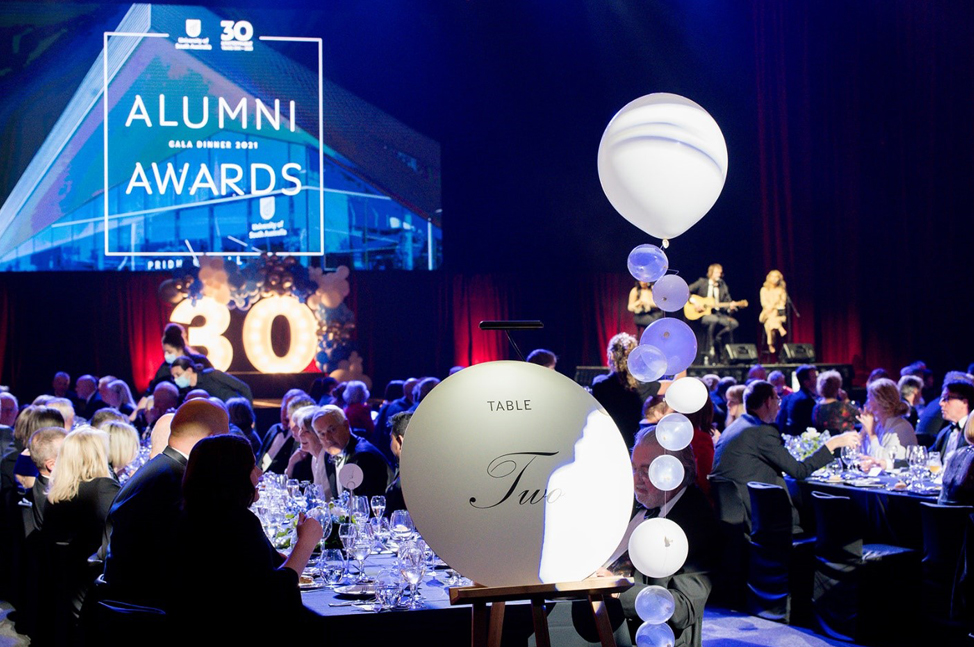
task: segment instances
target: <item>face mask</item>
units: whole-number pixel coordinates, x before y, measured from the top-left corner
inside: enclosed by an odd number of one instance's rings
[[[166,353],[164,355],[164,360],[166,364],[172,364],[178,356],[176,354]]]
[[[190,386],[190,382],[189,378],[184,375],[174,378],[174,382],[178,388],[186,388]]]

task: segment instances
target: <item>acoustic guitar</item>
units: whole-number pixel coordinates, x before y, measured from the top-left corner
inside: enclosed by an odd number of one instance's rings
[[[691,295],[689,300],[684,307],[684,313],[686,318],[691,321],[695,321],[700,319],[705,316],[712,314],[715,309],[724,308],[745,308],[749,306],[747,300],[736,301],[724,303],[718,303],[715,298]],[[697,311],[697,306],[702,307],[702,311]]]

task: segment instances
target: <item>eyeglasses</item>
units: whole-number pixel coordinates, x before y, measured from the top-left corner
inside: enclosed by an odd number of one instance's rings
[[[940,398],[940,402],[945,402],[951,400],[956,400],[965,399],[960,396],[953,394],[943,394]]]

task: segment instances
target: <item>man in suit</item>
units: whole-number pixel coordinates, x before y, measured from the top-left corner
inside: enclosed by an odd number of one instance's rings
[[[400,458],[405,431],[413,414],[409,412],[400,412],[390,417],[391,430],[390,449],[397,462]],[[406,509],[402,491],[399,470],[397,466],[385,494],[386,504],[385,514],[390,516],[393,511]]]
[[[33,530],[42,530],[44,513],[47,503],[47,489],[52,471],[54,467],[59,449],[67,433],[64,429],[53,427],[47,427],[33,433],[28,442],[31,458],[39,473],[28,496],[32,504]]]
[[[971,404],[974,400],[974,386],[965,381],[957,380],[945,385],[939,404],[943,419],[951,424],[940,431],[930,450],[941,452],[944,462],[949,454],[967,445],[963,431],[971,411]]]
[[[665,452],[658,442],[654,426],[642,430],[637,434],[631,456],[637,509],[618,547],[598,575],[635,577],[636,584],[607,605],[617,644],[635,644],[635,632],[642,623],[635,609],[636,596],[649,585],[665,587],[674,596],[675,611],[667,623],[673,631],[676,647],[700,647],[701,641],[703,612],[712,588],[712,570],[716,566],[717,550],[717,525],[711,505],[695,484],[695,464],[691,446],[675,452]],[[635,570],[628,555],[628,544],[633,531],[646,520],[657,517],[664,517],[678,524],[687,536],[689,551],[684,564],[673,575],[662,578],[651,578]],[[598,640],[588,603],[576,603],[570,606],[557,604],[548,619],[553,645],[579,645]],[[675,456],[684,467],[684,478],[678,487],[668,493],[657,489],[650,481],[648,471],[653,460],[665,453]],[[626,629],[621,628],[624,619],[627,625]]]
[[[806,364],[799,367],[795,373],[800,385],[800,389],[782,399],[780,409],[777,415],[776,424],[781,432],[790,435],[800,435],[809,427],[813,427],[812,412],[816,403],[817,393],[816,394],[818,374],[815,366]]]
[[[722,348],[722,343],[733,343],[733,332],[740,324],[734,317],[716,310],[711,314],[704,316],[699,320],[706,330],[706,337],[704,349],[704,364],[714,364],[719,362],[718,345]],[[689,286],[691,301],[697,308],[698,312],[703,312],[703,306],[699,305],[693,297],[710,297],[717,303],[730,303],[732,299],[727,284],[722,278],[723,272],[721,264],[712,264],[708,267],[707,276],[700,278]],[[736,308],[731,307],[727,311],[734,312]],[[719,325],[721,330],[715,334],[715,330]]]
[[[98,382],[94,376],[86,374],[78,378],[76,382],[76,390],[80,407],[76,408],[76,412],[86,420],[90,420],[96,411],[109,406],[104,400],[99,393]]]
[[[313,417],[312,426],[323,446],[324,451],[332,457],[335,467],[336,482],[330,484],[333,492],[339,495],[345,489],[342,484],[341,471],[346,465],[355,464],[363,471],[362,483],[353,489],[353,494],[360,496],[384,495],[390,480],[391,470],[383,454],[366,440],[351,433],[350,425],[342,409],[333,405],[326,405]]]
[[[0,426],[13,428],[19,411],[19,404],[17,398],[11,393],[5,391],[0,393]]]
[[[207,436],[229,433],[229,420],[226,411],[207,400],[195,399],[183,404],[173,416],[167,447],[132,476],[117,495],[109,514],[106,531],[109,535],[109,546],[105,569],[105,577],[113,596],[123,600],[165,609],[170,604],[168,577],[175,533],[180,511],[182,495],[181,488],[189,454],[198,441]]]
[[[796,460],[785,448],[779,431],[772,425],[779,411],[779,397],[770,383],[760,380],[751,383],[745,390],[744,405],[746,413],[726,428],[716,443],[711,481],[727,481],[735,483],[739,498],[727,506],[723,500],[720,509],[720,519],[733,524],[743,515],[746,524],[750,517],[750,499],[746,484],[751,481],[785,486],[781,472],[800,480],[832,462],[835,449],[847,446],[858,446],[860,441],[859,432],[851,431],[832,437],[813,454],[803,461]],[[797,511],[793,510],[794,523],[798,525]]]

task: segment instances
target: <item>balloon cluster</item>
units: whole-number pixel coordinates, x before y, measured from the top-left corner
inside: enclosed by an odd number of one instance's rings
[[[199,268],[181,268],[174,278],[164,281],[159,288],[159,298],[172,305],[189,298],[193,303],[206,296],[232,309],[247,311],[260,299],[271,296],[291,296],[308,306],[318,321],[318,351],[314,360],[319,369],[326,372],[341,371],[354,377],[342,379],[359,379],[368,382],[367,376],[362,375],[362,358],[356,353],[352,339],[355,328],[355,315],[343,301],[350,294],[349,269],[345,266],[339,266],[336,271],[327,273],[318,268],[305,268],[295,257],[280,257],[265,254],[241,266],[218,257],[199,257]]]
[[[610,203],[622,216],[648,234],[663,239],[663,248],[701,219],[716,202],[726,179],[728,160],[726,144],[717,122],[698,104],[675,94],[657,93],[641,97],[624,106],[607,125],[598,150],[598,171],[603,190]],[[697,339],[687,324],[678,319],[664,317],[647,326],[628,359],[629,372],[639,381],[650,382],[685,372],[697,355]],[[630,536],[629,551],[634,566],[649,577],[667,577],[683,566],[688,549],[686,536],[680,526],[665,518],[655,518],[641,523]],[[653,301],[663,312],[677,312],[689,301],[689,289],[683,278],[669,273],[669,262],[662,248],[644,243],[631,251],[626,265],[636,281],[652,284]],[[674,412],[658,422],[657,437],[664,450],[678,451],[686,447],[694,435],[691,422],[683,414],[699,411],[709,394],[701,381],[685,376],[669,384],[664,397]],[[660,587],[648,587],[637,597],[636,608],[644,623],[635,634],[637,647],[673,646],[675,636],[666,623],[674,608],[672,595]],[[651,484],[663,492],[674,490],[684,481],[684,467],[676,457],[663,453],[648,467]]]

